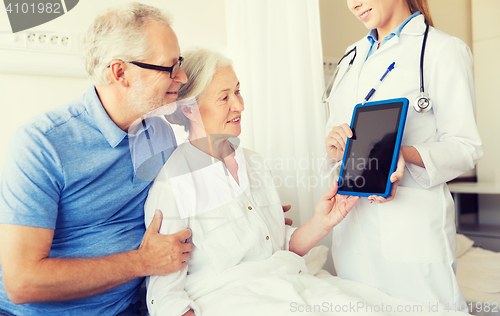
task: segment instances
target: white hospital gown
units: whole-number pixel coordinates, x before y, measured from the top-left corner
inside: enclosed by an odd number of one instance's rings
[[[260,155],[240,147],[235,150],[235,158],[239,166],[238,175],[240,186],[225,169],[222,163],[199,150],[188,142],[180,146],[171,156],[159,174],[150,190],[145,206],[145,221],[147,227],[151,222],[156,209],[162,210],[163,218],[160,233],[170,234],[189,227],[192,231],[192,241],[195,247],[186,269],[166,276],[151,276],[148,281],[147,292],[147,302],[150,315],[181,315],[191,308],[200,316],[200,307],[189,296],[186,290],[203,280],[217,275],[222,272],[243,262],[268,259],[278,250],[288,250],[288,243],[295,228],[284,225],[284,215],[278,194],[272,182],[272,178]]]

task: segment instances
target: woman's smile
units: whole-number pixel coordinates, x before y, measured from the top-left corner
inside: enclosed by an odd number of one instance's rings
[[[370,13],[372,9],[371,9],[364,11],[359,17],[362,22],[364,22],[366,20]]]
[[[229,124],[240,124],[241,118],[241,116],[242,115],[238,116],[235,118],[226,122]]]

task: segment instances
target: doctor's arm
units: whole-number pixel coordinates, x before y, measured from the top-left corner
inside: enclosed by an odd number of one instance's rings
[[[425,168],[416,164],[407,164],[408,170],[416,181],[426,188],[441,184],[453,179],[467,171],[473,168],[483,153],[482,144],[475,120],[475,100],[473,76],[473,62],[472,55],[467,45],[457,38],[450,38],[441,44],[436,54],[434,64],[429,67],[428,88],[429,94],[434,103],[433,110],[436,127],[436,137],[434,141],[413,145],[418,152]]]
[[[424,163],[420,154],[416,148],[412,146],[402,146],[401,148],[401,152],[405,161],[405,162],[414,164],[422,168],[426,168],[425,167]]]

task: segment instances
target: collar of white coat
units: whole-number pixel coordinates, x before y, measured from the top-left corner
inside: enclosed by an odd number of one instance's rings
[[[423,35],[425,31],[425,19],[422,13],[418,16],[417,16],[409,21],[406,26],[402,29],[401,34],[404,34],[418,36]],[[356,43],[349,46],[346,50],[347,53],[349,51],[357,45],[359,49],[360,44],[364,48],[369,48],[370,43],[366,40],[369,33],[363,39]],[[395,38],[398,42],[400,37],[395,36],[391,40]],[[359,55],[359,50],[358,53]]]
[[[416,16],[409,21],[408,22],[403,28],[399,36],[393,36],[388,42],[381,46],[382,47],[388,43],[390,42],[397,43],[399,42],[401,34],[408,35],[419,36],[424,34],[425,30],[425,19],[422,13],[421,15]],[[371,34],[372,30],[366,35],[367,42],[371,44],[371,43],[368,38]]]
[[[372,45],[372,47],[375,42],[379,42],[383,44],[382,45],[387,41],[391,39],[392,37],[397,36],[399,37],[402,31],[409,21],[418,16],[421,15],[420,11],[416,11],[391,32],[391,33],[384,38],[382,40],[378,39],[377,29],[372,29],[367,37],[368,39]]]
[[[424,34],[425,30],[425,19],[423,14],[420,15],[415,17],[407,23],[407,25],[402,29],[401,34],[414,35],[419,36]]]
[[[356,46],[357,48],[357,55],[353,65],[353,72],[359,72],[365,61],[371,46],[371,44],[366,36],[354,44],[349,46],[346,50],[347,52]],[[417,16],[410,20],[402,30],[401,34],[415,36],[420,36],[424,34],[425,30],[425,19],[422,13],[421,15]],[[391,47],[399,43],[400,37],[396,36],[392,38],[379,49],[380,52]],[[345,73],[348,62],[343,61],[339,73]],[[338,83],[339,82],[334,82],[334,88]]]
[[[378,52],[383,51],[399,43],[401,36],[407,36],[405,35],[416,36],[420,36],[424,34],[425,30],[425,17],[421,14],[410,20],[402,30],[400,36],[393,36],[392,38],[379,48]],[[368,53],[370,49],[371,45],[370,41],[366,38],[360,42],[358,48],[358,52],[359,56],[365,60]]]

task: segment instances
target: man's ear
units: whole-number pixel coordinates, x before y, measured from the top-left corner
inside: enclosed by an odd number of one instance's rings
[[[127,79],[126,72],[127,68],[126,63],[120,60],[114,60],[110,65],[108,68],[109,69],[108,73],[108,77],[111,81],[119,84],[124,86],[128,86],[129,84],[128,77]],[[130,74],[130,71],[127,71],[127,75]]]
[[[193,123],[199,124],[199,125],[203,126],[203,123],[200,112],[198,107],[193,107],[186,105],[181,105],[180,108],[181,111],[184,115],[187,118]]]
[[[189,119],[193,121],[194,119],[193,114],[194,116],[193,110],[190,106],[184,105],[183,104],[180,108],[181,112]]]

